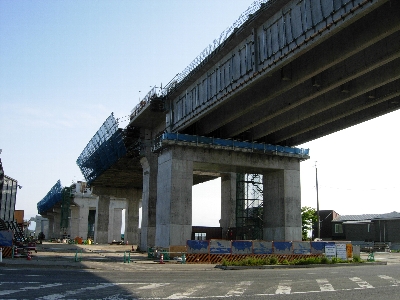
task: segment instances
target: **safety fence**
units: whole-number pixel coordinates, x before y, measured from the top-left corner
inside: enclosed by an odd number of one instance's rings
[[[188,240],[186,245],[187,249],[186,260],[187,263],[220,263],[224,260],[229,261],[237,261],[248,257],[261,258],[268,258],[275,257],[280,264],[283,260],[291,261],[297,259],[313,257],[319,257],[325,254],[325,245],[335,244],[333,242],[317,241],[279,242],[255,240],[195,240]]]
[[[240,261],[250,257],[260,259],[268,259],[275,258],[277,263],[282,263],[286,261],[290,262],[296,260],[308,258],[313,257],[320,257],[324,254],[294,254],[290,255],[268,254],[258,254],[240,255],[228,254],[224,255],[218,254],[186,254],[186,263],[190,264],[189,263],[218,264],[222,263],[224,261],[234,262],[235,261]]]
[[[292,147],[250,142],[217,138],[175,133],[163,133],[157,138],[153,141],[152,151],[156,152],[162,149],[164,145],[169,143],[167,142],[180,142],[187,143],[194,146],[199,145],[209,145],[226,148],[233,150],[238,149],[246,149],[252,151],[267,153],[282,153],[294,155],[302,157],[307,157],[309,154],[309,149],[298,148]]]

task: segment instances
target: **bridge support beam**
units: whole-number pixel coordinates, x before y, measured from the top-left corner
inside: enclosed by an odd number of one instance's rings
[[[220,225],[222,229],[222,237],[227,239],[228,229],[232,227],[236,227],[236,222],[235,218],[236,214],[236,173],[226,173],[221,176],[221,216]]]
[[[263,236],[264,240],[273,241],[301,241],[302,236],[301,231],[301,204],[300,181],[300,164],[297,164],[297,168],[293,169],[289,169],[277,170],[272,172],[264,173],[263,191],[264,221]]]
[[[181,159],[182,149],[174,149],[165,150],[159,155],[158,162],[157,189],[157,209],[156,218],[157,222],[156,233],[156,245],[162,247],[168,247],[171,245],[186,245],[186,241],[191,238],[192,224],[192,196],[193,174],[193,161],[185,159]]]

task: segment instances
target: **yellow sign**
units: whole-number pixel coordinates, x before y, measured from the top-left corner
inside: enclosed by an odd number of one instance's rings
[[[352,258],[353,254],[353,249],[352,244],[346,244],[346,248],[347,258]]]

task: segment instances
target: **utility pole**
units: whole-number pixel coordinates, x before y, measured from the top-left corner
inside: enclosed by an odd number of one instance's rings
[[[317,165],[317,161],[315,162],[316,178],[316,187],[317,203],[317,238],[321,239],[320,238],[320,222],[319,205],[318,188],[318,180]]]

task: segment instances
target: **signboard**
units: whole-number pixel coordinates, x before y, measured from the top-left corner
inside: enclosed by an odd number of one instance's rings
[[[331,258],[336,257],[336,245],[333,243],[326,243],[325,246],[325,253],[326,257],[327,257]]]
[[[346,244],[346,250],[347,258],[349,259],[350,257],[350,260],[353,256],[353,247],[351,243],[350,244]]]
[[[340,244],[336,244],[336,250],[337,258],[339,258],[343,260],[347,260],[346,244],[342,243]]]

